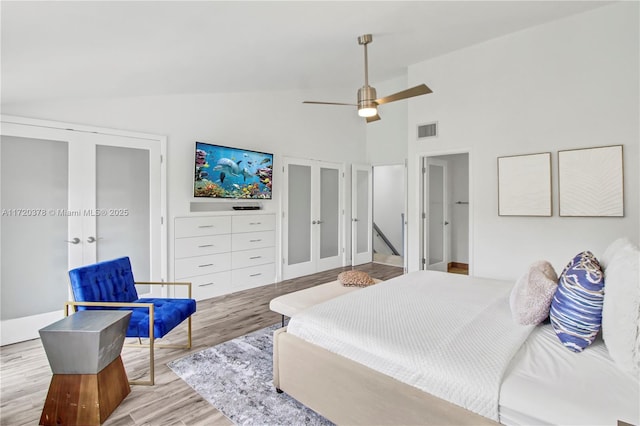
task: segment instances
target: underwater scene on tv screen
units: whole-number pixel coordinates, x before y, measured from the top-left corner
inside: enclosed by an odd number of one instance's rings
[[[209,144],[196,141],[195,164],[194,197],[201,197],[245,199],[272,199],[272,191],[273,154]]]

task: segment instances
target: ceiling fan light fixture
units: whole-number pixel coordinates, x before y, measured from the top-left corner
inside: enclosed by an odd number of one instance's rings
[[[366,34],[358,37],[358,43],[364,47],[364,85],[357,91],[357,104],[341,103],[331,102],[304,101],[303,103],[333,105],[342,105],[357,106],[358,110],[358,116],[366,118],[367,123],[375,122],[381,119],[378,114],[377,107],[384,104],[430,93],[433,92],[424,84],[419,85],[378,99],[375,88],[369,86],[368,77],[368,60],[367,45],[372,42],[372,34]]]
[[[358,115],[361,117],[372,117],[376,115],[377,113],[377,109],[374,104],[371,106],[363,106],[359,107],[358,111]]]
[[[375,88],[366,85],[358,90],[358,115],[361,117],[374,117],[377,113],[377,104],[375,101],[376,97],[377,97]]]

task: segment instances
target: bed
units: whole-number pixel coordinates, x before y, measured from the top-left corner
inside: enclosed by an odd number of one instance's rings
[[[614,424],[623,422],[640,425],[640,400],[638,375],[626,372],[617,367],[600,337],[582,353],[573,353],[560,344],[550,324],[523,326],[512,321],[509,303],[513,282],[477,278],[431,271],[418,271],[318,304],[292,317],[288,326],[277,331],[274,336],[274,385],[337,424],[508,424]]]

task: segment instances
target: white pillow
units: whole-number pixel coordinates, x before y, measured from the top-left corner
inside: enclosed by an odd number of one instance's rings
[[[510,296],[510,305],[512,316],[515,322],[521,325],[537,325],[546,319],[549,315],[550,306],[558,284],[558,277],[552,265],[546,261],[537,261],[530,266],[528,271],[517,281],[512,290]]]
[[[602,258],[605,279],[604,292],[604,301],[602,319],[602,336],[611,357],[621,369],[636,375],[640,370],[640,252],[634,244],[626,238],[622,238],[613,242],[606,250]]]

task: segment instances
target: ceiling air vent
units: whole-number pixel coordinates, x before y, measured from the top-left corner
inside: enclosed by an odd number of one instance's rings
[[[420,125],[417,128],[418,139],[433,137],[436,137],[438,133],[437,126],[437,122],[432,122],[434,123],[431,123]]]

